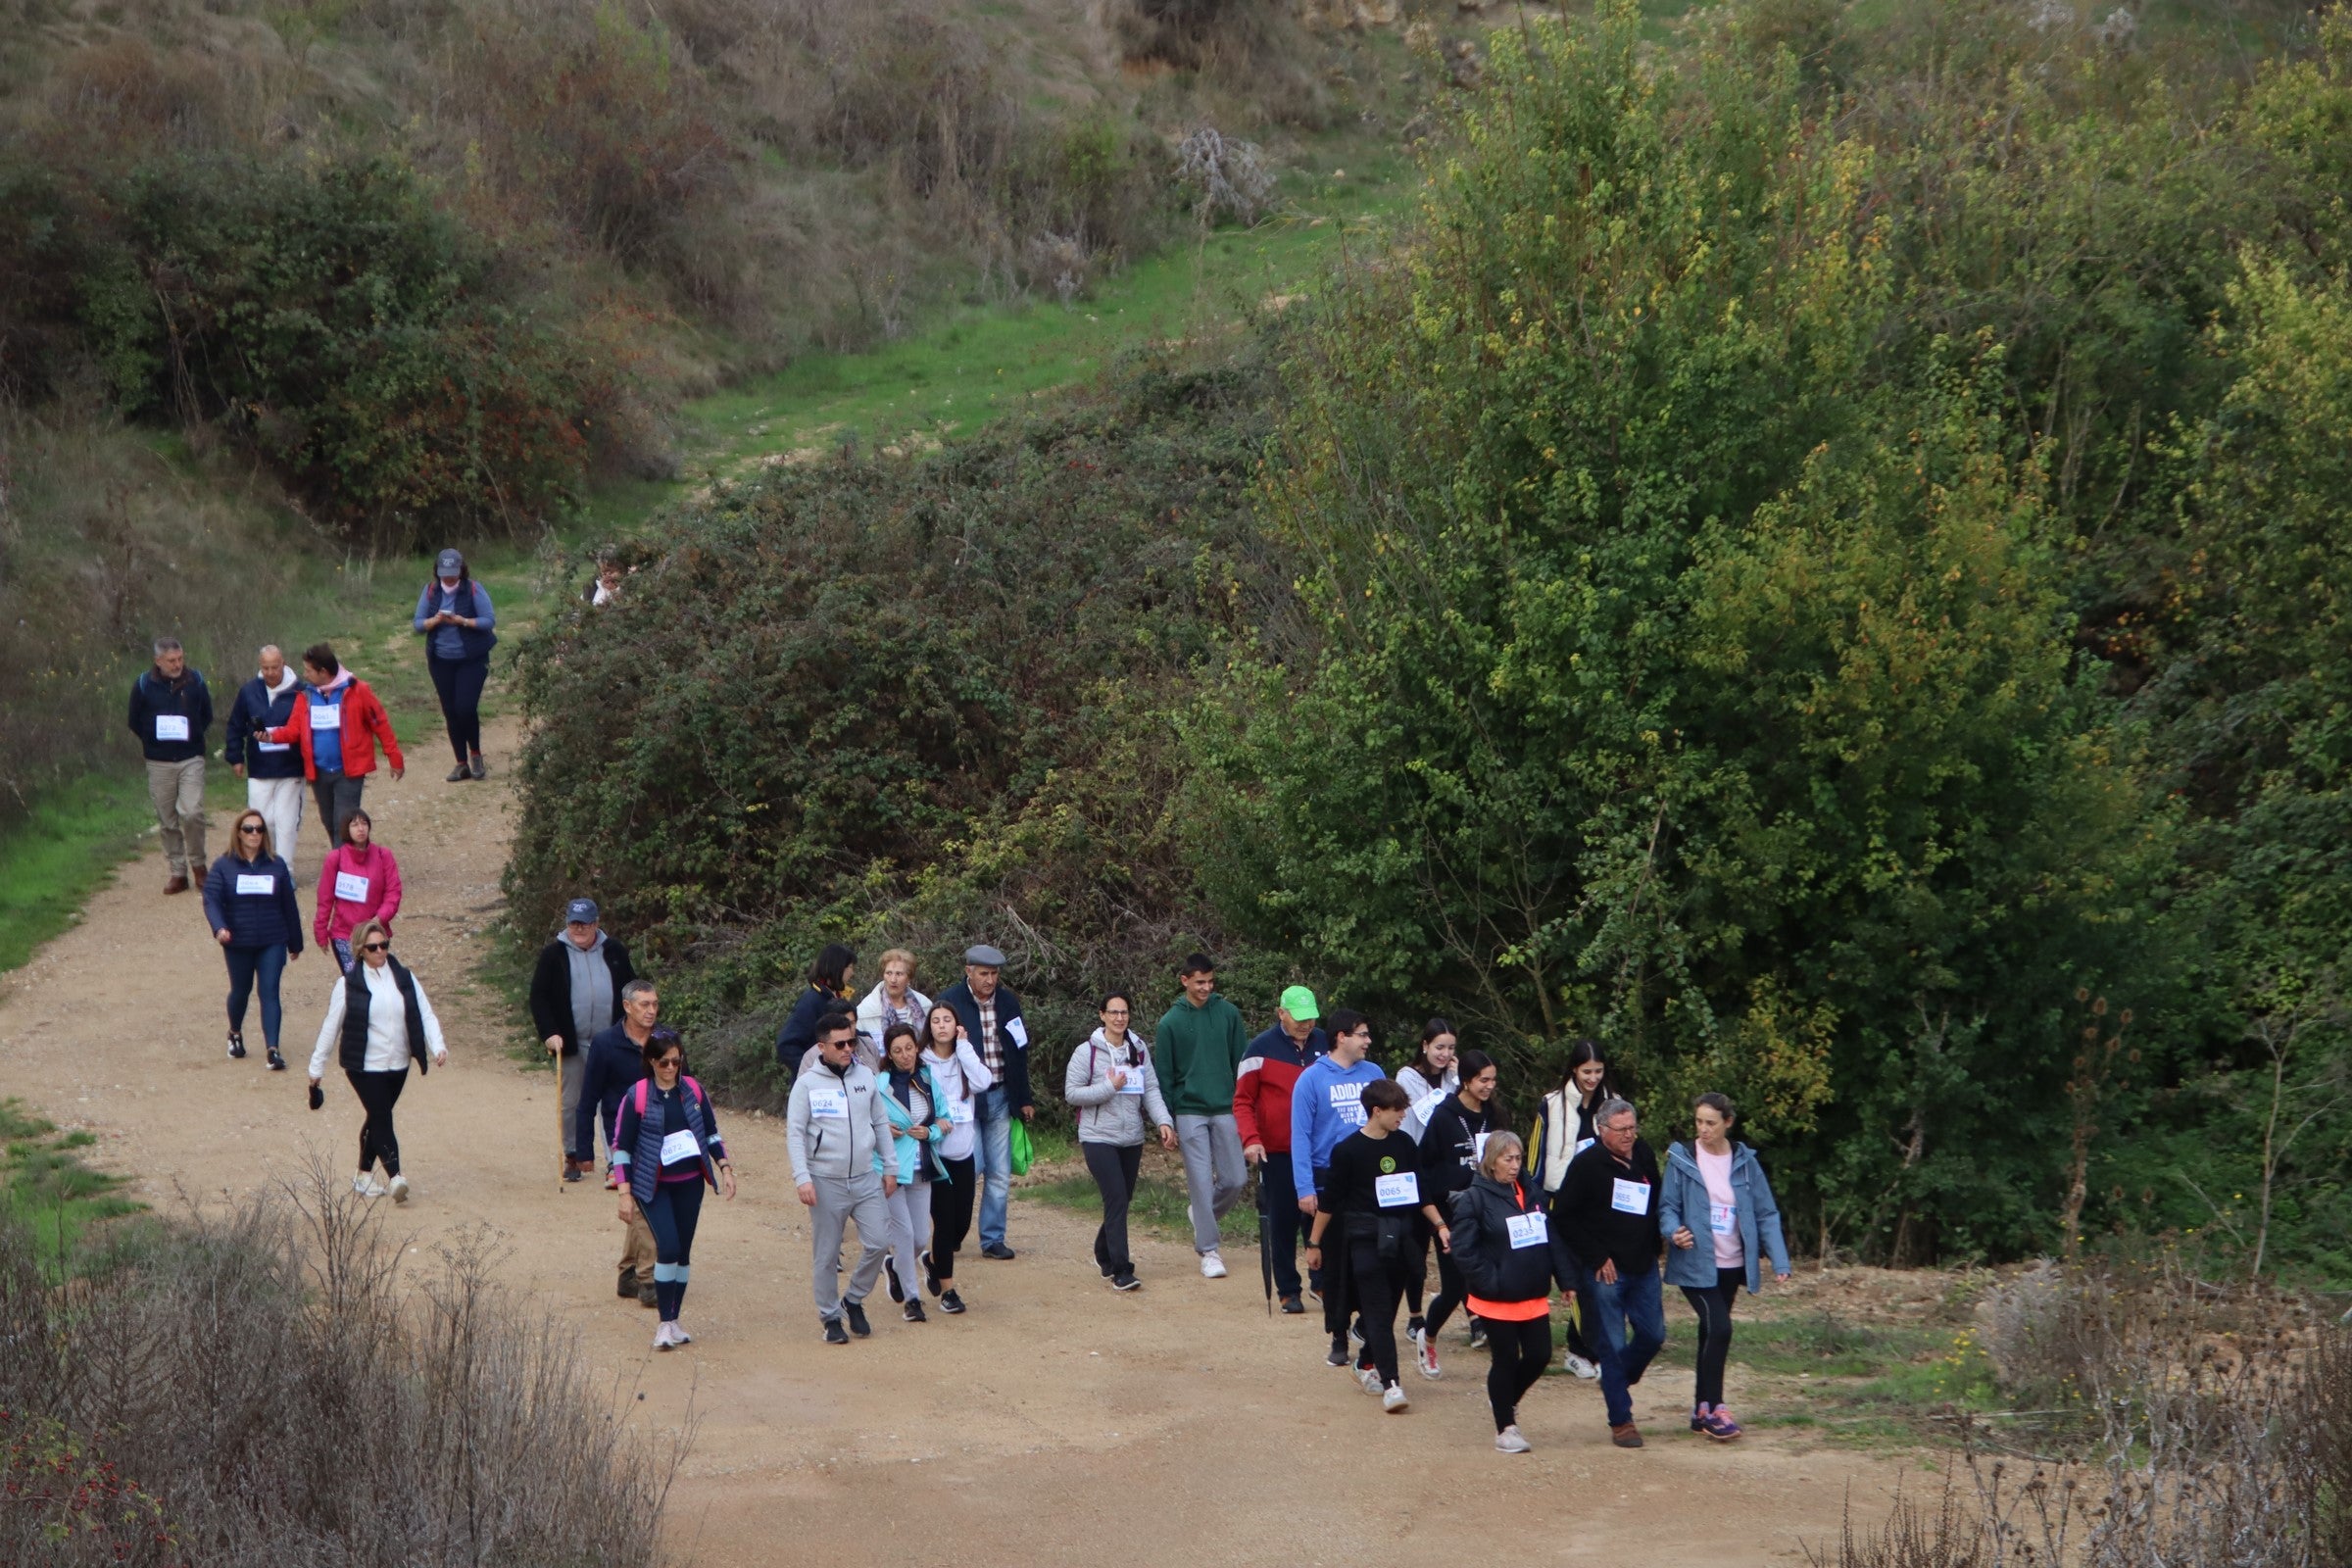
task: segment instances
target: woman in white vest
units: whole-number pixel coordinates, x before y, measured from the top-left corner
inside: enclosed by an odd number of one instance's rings
[[[312,1109],[322,1106],[321,1080],[332,1051],[365,1110],[354,1191],[367,1199],[390,1194],[399,1204],[407,1202],[411,1188],[403,1172],[393,1114],[414,1059],[419,1075],[448,1059],[440,1024],[419,982],[390,955],[390,931],[378,920],[368,920],[352,933],[352,946],[360,960],[333,988],[309,1067]],[[380,1158],[390,1187],[375,1184],[371,1172]]]
[[[1610,1098],[1624,1098],[1626,1092],[1597,1042],[1581,1038],[1570,1049],[1566,1075],[1560,1088],[1544,1095],[1529,1136],[1526,1154],[1529,1175],[1537,1181],[1547,1204],[1563,1180],[1568,1162],[1593,1140],[1592,1114],[1598,1105]],[[1563,1365],[1577,1377],[1590,1382],[1598,1378],[1600,1369],[1584,1342],[1572,1291],[1569,1295],[1570,1315],[1564,1337]]]

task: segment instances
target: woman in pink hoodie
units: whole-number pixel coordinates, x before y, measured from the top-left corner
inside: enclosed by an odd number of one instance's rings
[[[398,865],[389,850],[371,844],[372,822],[365,809],[354,809],[344,823],[343,840],[325,857],[316,898],[314,936],[319,946],[332,948],[344,972],[349,972],[355,960],[349,938],[359,925],[372,918],[384,922],[387,934],[401,904],[402,886]]]

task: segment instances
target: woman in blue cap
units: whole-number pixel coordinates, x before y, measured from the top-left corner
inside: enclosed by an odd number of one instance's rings
[[[489,654],[496,643],[495,612],[487,589],[471,579],[463,555],[453,548],[439,552],[433,577],[422,588],[414,617],[414,630],[426,638],[427,666],[437,693],[456,760],[447,782],[486,779],[487,767],[481,751],[479,708],[488,670]]]

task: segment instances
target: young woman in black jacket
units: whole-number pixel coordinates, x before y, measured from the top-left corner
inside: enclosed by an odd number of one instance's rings
[[[1466,1282],[1469,1309],[1487,1325],[1491,1363],[1487,1387],[1497,1434],[1494,1446],[1504,1453],[1526,1453],[1532,1447],[1516,1427],[1516,1405],[1542,1376],[1550,1351],[1549,1298],[1555,1271],[1542,1194],[1521,1178],[1522,1147],[1515,1134],[1499,1130],[1488,1136],[1473,1182],[1453,1198],[1452,1260]]]
[[[1442,1209],[1453,1194],[1468,1187],[1476,1174],[1478,1160],[1493,1134],[1507,1122],[1495,1096],[1497,1070],[1490,1055],[1473,1049],[1458,1055],[1459,1086],[1431,1110],[1420,1145],[1422,1188]],[[1463,1303],[1466,1284],[1456,1261],[1447,1251],[1439,1251],[1440,1292],[1428,1304],[1425,1320],[1413,1339],[1418,1369],[1425,1378],[1441,1376],[1436,1338],[1454,1309]],[[1472,1349],[1481,1347],[1486,1339],[1482,1323],[1474,1311],[1468,1315]]]

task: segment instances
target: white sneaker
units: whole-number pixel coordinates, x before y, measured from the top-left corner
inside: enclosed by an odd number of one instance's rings
[[[1356,1375],[1357,1380],[1367,1394],[1376,1395],[1382,1393],[1382,1384],[1376,1368],[1358,1368]]]
[[[1209,1279],[1220,1279],[1228,1277],[1228,1271],[1218,1251],[1211,1250],[1201,1255],[1200,1265],[1202,1276]]]
[[[692,1337],[683,1327],[681,1321],[673,1320],[669,1326],[672,1344],[676,1346],[682,1346],[692,1343]]]
[[[672,1348],[675,1343],[672,1323],[662,1322],[658,1325],[652,1341],[652,1348],[657,1350],[666,1351]]]
[[[1424,1378],[1434,1380],[1441,1378],[1442,1373],[1433,1337],[1424,1329],[1413,1331],[1411,1338],[1414,1346],[1416,1367]]]
[[[387,1189],[375,1183],[369,1174],[363,1173],[355,1177],[353,1188],[355,1194],[364,1198],[372,1199],[385,1196]]]
[[[1409,1408],[1409,1398],[1399,1384],[1392,1383],[1387,1386],[1382,1399],[1384,1412],[1394,1413]]]
[[[1564,1354],[1563,1366],[1578,1379],[1586,1381],[1596,1381],[1600,1376],[1600,1369],[1594,1361],[1570,1351]]]
[[[1503,1430],[1495,1439],[1494,1446],[1499,1452],[1516,1454],[1532,1451],[1532,1446],[1521,1434],[1516,1426],[1512,1425]]]
[[[389,1184],[389,1192],[396,1204],[406,1204],[410,1197],[410,1185],[405,1175],[395,1175]]]

